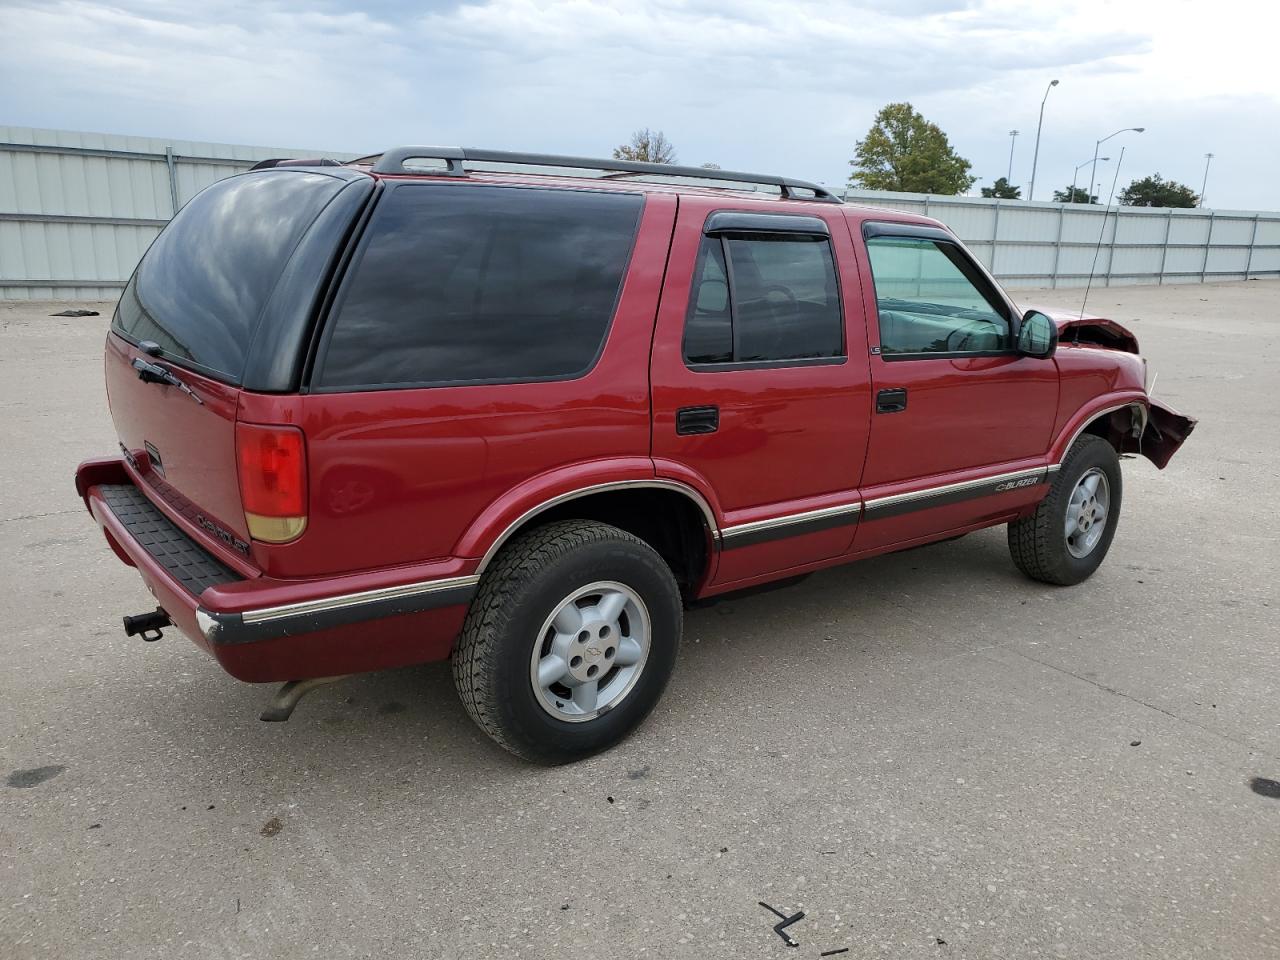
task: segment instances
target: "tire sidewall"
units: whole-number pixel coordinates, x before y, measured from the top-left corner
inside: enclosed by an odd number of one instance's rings
[[[1090,437],[1087,441],[1077,444],[1065,461],[1055,481],[1055,488],[1050,497],[1051,523],[1056,523],[1056,537],[1052,542],[1055,555],[1055,564],[1061,572],[1063,581],[1067,583],[1078,583],[1092,575],[1105,559],[1117,529],[1120,516],[1123,493],[1120,463],[1114,448],[1102,438]],[[1107,479],[1109,500],[1103,535],[1091,552],[1083,558],[1074,557],[1067,547],[1064,532],[1067,511],[1073,491],[1085,473],[1094,468],[1101,470]]]
[[[675,665],[683,617],[679,592],[665,563],[647,545],[623,537],[578,547],[557,557],[511,594],[507,621],[495,645],[494,700],[508,735],[520,741],[521,753],[550,762],[562,762],[600,751],[622,739],[643,720],[658,702]],[[582,586],[601,581],[616,581],[635,591],[644,602],[650,621],[649,652],[637,682],[619,704],[592,720],[572,722],[553,717],[538,702],[529,673],[534,646],[542,642],[538,631],[560,602]]]

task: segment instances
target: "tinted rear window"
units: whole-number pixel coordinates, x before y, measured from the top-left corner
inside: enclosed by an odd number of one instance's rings
[[[288,259],[309,225],[345,183],[333,177],[292,171],[243,175],[226,179],[204,190],[183,207],[150,247],[122,295],[112,325],[135,341],[150,340],[160,344],[166,356],[239,383],[248,350],[264,307]]]
[[[331,389],[543,380],[578,376],[592,366],[608,331],[644,201],[639,195],[508,187],[406,184],[393,187],[379,204],[336,304],[316,383]]]

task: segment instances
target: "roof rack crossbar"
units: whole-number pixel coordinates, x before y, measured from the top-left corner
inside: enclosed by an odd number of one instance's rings
[[[406,146],[389,149],[375,159],[372,169],[375,173],[433,172],[406,169],[406,161],[414,159],[445,160],[445,166],[437,173],[452,176],[465,175],[464,161],[610,171],[624,174],[691,178],[724,182],[777,186],[783,199],[812,199],[818,201],[840,203],[840,199],[821,186],[810,182],[783,177],[709,168],[632,161],[451,147]],[[812,198],[803,195],[812,192]]]

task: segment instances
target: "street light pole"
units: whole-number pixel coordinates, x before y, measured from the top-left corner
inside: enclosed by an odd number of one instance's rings
[[[1096,171],[1097,155],[1101,143],[1124,132],[1134,132],[1141,133],[1145,130],[1144,126],[1134,128],[1124,128],[1095,142],[1094,168],[1091,172],[1090,183],[1093,183],[1096,178]]]
[[[1034,200],[1034,193],[1036,172],[1038,161],[1038,153],[1045,106],[1049,93],[1054,86],[1058,85],[1059,81],[1054,78],[1046,88],[1040,110],[1033,156],[1033,165],[1031,173],[1028,200]]]
[[[1201,191],[1197,206],[1203,207],[1204,194],[1207,183],[1207,178],[1210,162],[1214,157],[1214,153],[1206,153],[1205,156],[1206,161]]]
[[[1013,157],[1014,153],[1014,147],[1016,144],[1016,138],[1019,134],[1021,132],[1015,129],[1010,131],[1011,143],[1009,163],[1008,172],[1006,178],[1006,183],[1011,183]]]
[[[1110,158],[1106,157],[1097,158],[1095,157],[1093,161],[1087,160],[1076,166],[1074,171],[1072,184],[1068,202],[1075,203],[1076,185],[1079,170],[1084,166],[1091,163],[1104,162],[1109,162]],[[1087,194],[1089,197],[1093,194]]]

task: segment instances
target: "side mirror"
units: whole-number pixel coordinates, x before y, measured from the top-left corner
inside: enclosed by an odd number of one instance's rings
[[[1036,358],[1048,358],[1053,355],[1057,344],[1057,327],[1053,320],[1045,314],[1035,310],[1029,310],[1022,319],[1017,338],[1016,349],[1019,354]]]

